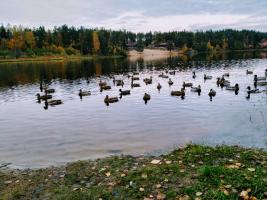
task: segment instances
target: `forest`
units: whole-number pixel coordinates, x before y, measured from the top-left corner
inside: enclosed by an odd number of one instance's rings
[[[263,45],[267,38],[267,33],[259,32],[251,30],[235,30],[229,29],[217,31],[201,31],[193,32],[187,31],[157,32],[135,33],[124,30],[113,30],[86,28],[84,27],[77,28],[72,26],[63,25],[59,27],[55,27],[51,30],[41,26],[37,28],[25,28],[21,26],[0,25],[0,59],[11,58],[45,56],[50,56],[61,55],[59,56],[75,55],[114,56],[112,55],[127,56],[127,50],[134,49],[141,51],[145,48],[164,48],[170,50],[178,50],[184,52],[192,50],[200,52],[207,51],[243,50],[264,48],[266,46]]]

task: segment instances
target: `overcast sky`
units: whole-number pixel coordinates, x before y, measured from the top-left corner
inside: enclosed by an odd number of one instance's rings
[[[42,25],[51,28],[55,26],[66,24],[75,26],[96,27],[101,27],[115,29],[125,29],[136,32],[161,31],[184,30],[200,30],[229,28],[240,29],[252,29],[262,31],[267,31],[267,0],[7,0],[9,1],[0,0],[0,24],[22,25],[26,27],[36,27]]]

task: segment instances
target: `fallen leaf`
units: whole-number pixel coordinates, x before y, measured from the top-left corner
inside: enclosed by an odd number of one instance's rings
[[[111,175],[110,171],[109,173],[108,171],[105,175],[108,177]]]
[[[173,162],[171,161],[165,161],[166,164],[171,164]]]
[[[255,170],[255,168],[249,168],[247,169],[251,172],[254,172]]]
[[[153,160],[152,159],[151,164],[158,164],[162,161],[160,160],[155,160],[157,159]]]
[[[142,174],[141,177],[145,179],[147,178],[147,174]]]
[[[162,193],[158,193],[157,195],[157,199],[160,200],[164,200],[166,197],[166,195]]]
[[[201,192],[198,192],[197,191],[196,196],[200,196],[204,193]]]

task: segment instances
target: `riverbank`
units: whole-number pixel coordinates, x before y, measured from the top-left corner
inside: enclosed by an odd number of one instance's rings
[[[0,199],[66,199],[143,199],[147,200],[158,199],[178,199],[182,200],[193,199],[262,199],[267,198],[267,152],[255,149],[246,149],[235,146],[227,146],[209,147],[197,145],[188,145],[187,147],[178,149],[166,155],[155,157],[140,156],[138,157],[127,156],[113,157],[91,161],[80,161],[68,164],[65,166],[34,170],[14,170],[1,168],[0,173]]]
[[[116,58],[122,58],[122,56],[39,56],[37,57],[27,57],[7,59],[0,59],[0,64],[3,63],[16,63],[33,62],[41,62],[58,61],[63,61],[80,60],[84,60],[99,59]]]

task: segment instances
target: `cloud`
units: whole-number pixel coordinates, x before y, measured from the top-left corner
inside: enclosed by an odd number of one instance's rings
[[[30,27],[42,25],[52,28],[56,25],[66,24],[75,26],[98,27],[102,27],[116,29],[125,29],[136,32],[182,30],[196,30],[200,29],[204,30],[211,29],[234,28],[239,29],[245,28],[254,29],[262,31],[267,31],[267,24],[265,23],[267,16],[267,1],[263,0],[244,0],[240,1],[234,0],[166,0],[144,0],[140,1],[134,0],[48,0],[10,0],[1,2],[0,13],[0,23],[28,26]]]

